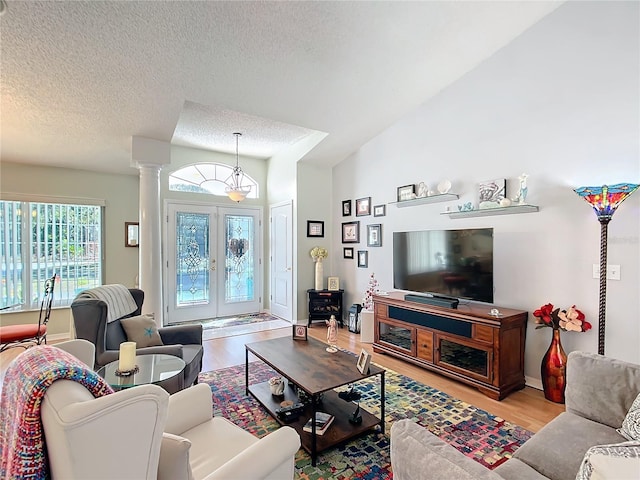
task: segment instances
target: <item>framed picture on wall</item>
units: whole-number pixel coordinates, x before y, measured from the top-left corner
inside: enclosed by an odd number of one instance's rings
[[[415,197],[415,184],[408,185],[402,186],[397,188],[397,201],[399,202],[409,200]]]
[[[359,243],[359,229],[360,221],[355,221],[353,222],[346,222],[342,223],[342,243]]]
[[[343,258],[346,259],[353,259],[354,257],[354,248],[352,247],[344,247],[343,250]]]
[[[324,221],[307,221],[307,237],[324,237]]]
[[[371,214],[371,197],[365,197],[356,200],[356,216],[366,216]]]
[[[139,247],[139,222],[125,222],[125,247]]]
[[[373,216],[376,217],[385,216],[386,214],[386,205],[382,204],[384,205],[377,205],[373,207]]]
[[[351,208],[352,204],[351,200],[345,200],[343,201],[342,202],[342,216],[351,216]]]
[[[381,224],[367,225],[367,246],[374,247],[382,247],[381,228]]]
[[[358,251],[358,261],[357,266],[360,268],[368,268],[368,251]]]

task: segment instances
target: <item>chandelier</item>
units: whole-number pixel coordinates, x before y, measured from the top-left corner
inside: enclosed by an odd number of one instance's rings
[[[231,200],[239,203],[240,201],[244,200],[251,190],[251,185],[245,185],[243,187],[244,174],[239,164],[239,153],[238,144],[239,138],[243,133],[235,132],[234,134],[236,138],[236,164],[231,174],[225,181],[226,185],[225,192]]]

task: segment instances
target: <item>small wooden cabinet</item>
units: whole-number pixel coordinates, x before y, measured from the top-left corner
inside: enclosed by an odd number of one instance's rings
[[[384,296],[374,296],[374,339],[373,348],[375,352],[389,354],[474,386],[491,398],[502,400],[510,393],[525,387],[524,370],[524,354],[527,312],[499,307],[500,316],[491,315],[490,310],[495,306],[479,304],[460,304],[457,309],[453,309],[404,300],[404,293],[394,292]]]
[[[330,319],[333,314],[342,328],[343,324],[343,294],[344,290],[320,290],[310,289],[307,291],[309,302],[308,307],[309,311],[308,324],[310,327],[314,320],[322,320],[323,322]]]

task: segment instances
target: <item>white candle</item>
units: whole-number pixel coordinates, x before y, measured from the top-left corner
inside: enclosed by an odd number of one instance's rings
[[[118,369],[121,371],[130,371],[135,368],[136,352],[136,342],[124,342],[120,344],[119,357],[119,365]]]

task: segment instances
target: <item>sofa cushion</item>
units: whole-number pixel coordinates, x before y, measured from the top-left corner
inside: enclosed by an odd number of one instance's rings
[[[630,480],[640,478],[640,442],[633,441],[610,445],[599,445],[590,448],[586,453],[577,476],[575,480]]]
[[[514,457],[527,464],[545,476],[557,480],[574,480],[583,458],[587,450],[594,445],[619,443],[625,440],[614,428],[589,420],[569,412],[564,412],[551,422],[546,425],[515,452]]]
[[[494,471],[496,473],[506,480],[549,480],[544,476],[525,463],[516,458],[512,458],[497,467]]]
[[[137,348],[140,348],[163,345],[153,314],[147,314],[126,318],[120,319],[120,323],[125,331],[129,341],[136,342]]]
[[[631,407],[627,413],[620,429],[616,430],[628,440],[640,440],[640,394],[638,394]]]
[[[466,457],[460,452],[443,441],[423,427],[410,420],[403,419],[393,423],[391,430],[391,460],[394,480],[419,480],[427,478],[449,478],[459,480],[493,480],[500,479],[500,477],[474,460]]]
[[[619,428],[634,400],[640,391],[640,365],[634,364],[592,353],[574,351],[569,353],[567,362],[566,411],[615,428]]]

